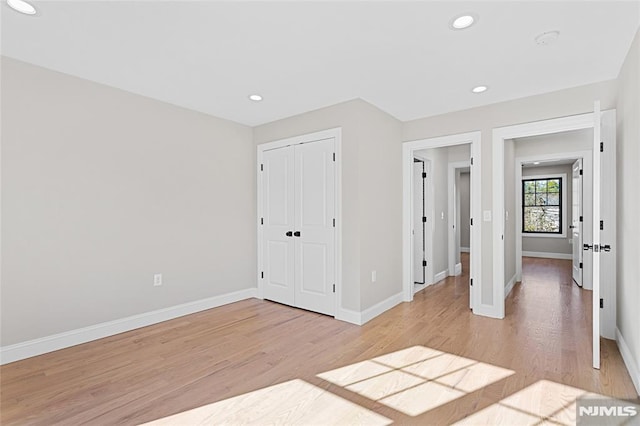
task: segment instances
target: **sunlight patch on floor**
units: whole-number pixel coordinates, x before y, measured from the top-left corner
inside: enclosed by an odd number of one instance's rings
[[[587,392],[587,391],[558,383],[545,380],[541,380],[458,422],[454,425],[509,425],[518,424],[523,426],[528,425],[548,424],[555,425],[576,425],[576,399],[581,398],[611,399],[606,396]]]
[[[381,426],[392,424],[391,420],[299,379],[275,385],[160,419],[146,424],[155,426],[164,425],[263,425],[267,424],[274,425],[340,424]]]
[[[317,375],[320,378],[411,416],[419,415],[514,374],[513,371],[422,346],[412,347]]]

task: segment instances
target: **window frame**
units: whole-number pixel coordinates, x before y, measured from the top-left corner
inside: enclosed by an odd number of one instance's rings
[[[567,238],[567,173],[552,173],[554,174],[534,175],[522,175],[520,184],[521,196],[520,200],[521,204],[520,208],[522,221],[520,232],[523,237],[561,238]],[[524,182],[532,180],[549,180],[552,179],[560,179],[560,232],[529,232],[525,231],[525,194]]]

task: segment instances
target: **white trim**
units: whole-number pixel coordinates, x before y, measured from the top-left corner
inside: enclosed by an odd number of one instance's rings
[[[457,242],[459,241],[460,229],[457,229],[458,220],[457,219],[459,214],[456,207],[456,195],[457,191],[456,182],[456,170],[462,168],[466,168],[470,167],[470,161],[461,161],[459,162],[449,162],[448,165],[448,244],[448,267],[450,272],[455,271],[456,257],[456,250]]]
[[[419,292],[420,291],[424,290],[428,285],[426,284],[414,283],[414,291],[413,289],[414,294]]]
[[[403,302],[403,294],[404,293],[400,292],[386,299],[363,311],[360,315],[360,324],[362,325],[385,312],[390,309]]]
[[[353,324],[357,325],[361,325],[361,313],[359,312],[344,308],[341,308],[336,314],[335,319]]]
[[[403,176],[403,226],[402,230],[403,246],[403,300],[409,302],[413,300],[412,251],[412,167],[414,151],[425,149],[471,143],[471,155],[474,160],[474,164],[471,168],[471,216],[475,219],[470,236],[472,253],[470,267],[470,278],[474,279],[474,284],[471,288],[470,295],[470,302],[474,314],[489,316],[487,309],[481,305],[481,297],[483,284],[481,266],[481,239],[482,233],[481,192],[481,131],[444,136],[413,141],[404,142],[402,146]]]
[[[492,187],[493,199],[492,204],[494,221],[493,226],[493,282],[497,285],[493,285],[493,293],[492,312],[496,318],[504,318],[505,313],[504,294],[505,289],[504,262],[504,244],[503,240],[505,217],[504,195],[505,191],[504,180],[504,143],[506,139],[518,138],[593,128],[594,124],[594,112],[577,115],[497,128],[492,129]]]
[[[433,282],[434,284],[439,282],[445,279],[448,275],[448,270],[444,270],[434,275],[434,280]]]
[[[584,221],[582,234],[585,241],[591,240],[591,222],[592,218],[591,199],[591,195],[592,184],[591,180],[592,168],[592,151],[588,150],[567,152],[549,154],[536,154],[535,156],[517,157],[515,161],[516,182],[522,179],[522,171],[521,167],[523,163],[529,163],[535,161],[550,161],[576,159],[583,159],[583,164],[584,177],[582,198]],[[530,234],[522,234],[522,214],[516,214],[516,254],[515,258],[518,281],[522,278],[522,239],[534,236]],[[584,265],[583,288],[589,291],[592,287],[591,272],[591,267],[592,261],[591,256],[585,253],[583,260]],[[522,189],[521,185],[516,185],[516,193],[515,197],[517,207],[522,199]],[[564,225],[568,226],[568,222]]]
[[[515,273],[505,288],[505,299],[508,297],[513,288],[517,281],[517,276]]]
[[[544,258],[555,259],[572,260],[572,253],[562,253],[542,252],[526,251],[522,251],[521,254],[522,257],[527,257]]]
[[[0,348],[0,365],[62,349],[155,324],[198,312],[247,299],[257,297],[257,288],[250,288],[238,291],[148,312],[73,330],[15,344]]]
[[[470,252],[470,248],[468,247],[460,247],[460,251],[463,252],[468,253]]]
[[[454,267],[454,276],[460,275],[462,272],[462,263],[456,263]]]
[[[336,292],[334,312],[334,317],[350,322],[347,318],[353,318],[352,312],[342,307],[343,280],[342,261],[342,242],[343,238],[342,213],[342,128],[339,127],[297,136],[257,145],[257,209],[256,222],[257,244],[257,270],[256,281],[258,298],[263,298],[263,282],[260,274],[263,268],[262,242],[263,238],[260,220],[264,215],[262,211],[263,205],[261,164],[263,163],[263,152],[270,150],[303,143],[333,138],[335,143],[334,147],[336,155],[335,197],[336,235],[335,242],[336,246],[335,267],[335,278]]]
[[[636,359],[634,359],[633,355],[625,341],[619,329],[616,327],[616,341],[624,362],[627,369],[638,394],[640,397],[640,371],[638,367],[640,365]]]

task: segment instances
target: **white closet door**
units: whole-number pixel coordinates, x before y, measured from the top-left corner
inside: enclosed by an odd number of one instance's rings
[[[321,313],[331,315],[335,315],[335,229],[334,225],[335,211],[335,185],[334,138],[324,140],[294,145],[295,172],[295,306]]]
[[[293,233],[295,224],[294,217],[294,153],[290,146],[263,152],[263,213],[264,217],[263,250],[264,275],[263,295],[266,299],[294,306],[294,240]]]

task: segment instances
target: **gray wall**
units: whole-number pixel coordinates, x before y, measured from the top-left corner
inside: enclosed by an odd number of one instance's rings
[[[255,156],[251,128],[3,57],[2,62],[2,255],[1,346],[7,345],[256,286],[255,245]],[[163,273],[163,286],[153,287],[153,273]]]
[[[637,193],[640,181],[640,35],[638,31],[618,78],[619,86],[619,94],[617,108],[617,250],[615,250],[617,258],[617,326],[629,349],[636,365],[635,376],[636,388],[640,391],[640,312],[640,287],[637,282],[640,275],[640,249],[638,245],[640,238],[640,198]]]
[[[566,238],[552,237],[528,237],[523,235],[522,240],[522,251],[569,254],[572,254],[572,234],[568,228],[571,223],[572,189],[572,165],[548,166],[544,166],[540,165],[535,167],[524,167],[522,170],[522,177],[541,175],[555,175],[566,174],[566,182],[563,188],[566,195],[566,201],[563,207],[564,214],[563,215],[563,227],[566,232]],[[523,200],[515,200],[516,206],[520,206]],[[522,214],[519,210],[516,214]]]
[[[403,140],[408,141],[480,130],[482,139],[481,146],[482,175],[481,180],[482,191],[481,200],[481,210],[492,211],[492,134],[493,128],[534,121],[548,119],[589,112],[593,112],[593,101],[599,99],[602,109],[611,109],[616,107],[617,80],[597,83],[485,106],[406,122],[403,126]],[[481,303],[494,306],[493,295],[493,283],[492,222],[482,222],[481,250],[483,255],[482,262],[482,278],[483,284]]]
[[[471,196],[470,187],[470,172],[460,173],[459,185],[460,205],[460,243],[462,248],[470,248],[470,194]]]

